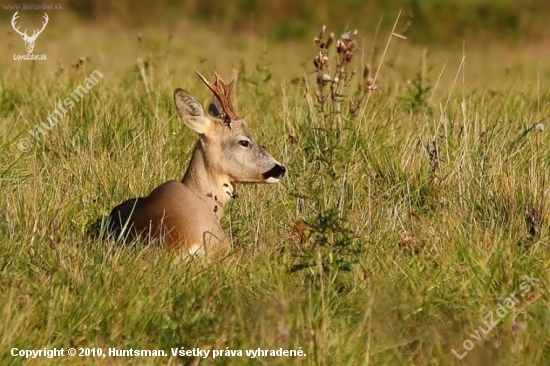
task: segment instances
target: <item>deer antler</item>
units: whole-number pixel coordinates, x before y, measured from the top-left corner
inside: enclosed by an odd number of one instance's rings
[[[17,12],[13,15],[11,23],[14,30],[19,34],[24,37],[28,37],[25,29],[25,32],[23,32],[19,31],[19,26],[16,27],[16,20],[19,16],[18,15],[18,11],[15,11]]]
[[[45,22],[42,23],[43,25],[42,29],[40,31],[34,30],[33,35],[29,38],[34,38],[38,37],[38,36],[45,28],[48,23],[49,18],[47,14],[46,13],[44,14]]]
[[[49,19],[48,15],[46,13],[44,14],[45,22],[42,23],[43,25],[42,29],[38,31],[39,30],[34,30],[33,34],[32,36],[28,36],[26,32],[27,30],[26,28],[24,32],[19,31],[19,26],[16,26],[16,19],[19,18],[18,14],[18,10],[17,12],[13,15],[11,23],[14,30],[19,34],[26,40],[35,40],[38,36],[45,28],[48,23]]]
[[[197,71],[197,74],[206,85],[212,92],[218,100],[219,104],[226,116],[231,120],[238,120],[239,118],[237,112],[236,112],[232,103],[232,93],[235,83],[236,77],[233,77],[230,83],[226,84],[222,78],[216,73],[215,76],[215,80],[213,85],[208,82],[206,78]]]

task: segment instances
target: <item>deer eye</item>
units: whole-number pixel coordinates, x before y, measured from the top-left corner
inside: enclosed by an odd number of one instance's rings
[[[250,141],[246,140],[240,140],[239,139],[238,144],[241,146],[246,148],[250,147]]]

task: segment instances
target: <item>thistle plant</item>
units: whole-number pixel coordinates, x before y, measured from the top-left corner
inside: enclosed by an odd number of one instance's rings
[[[363,66],[361,74],[355,66],[358,47],[356,30],[343,33],[338,39],[323,26],[313,41],[318,50],[313,59],[316,76],[316,85],[314,96],[310,94],[316,107],[310,113],[312,121],[321,121],[325,124],[312,129],[310,124],[305,125],[302,135],[306,140],[306,155],[314,176],[301,178],[308,183],[300,188],[294,193],[297,198],[305,203],[304,217],[297,220],[293,233],[299,248],[298,262],[293,265],[293,270],[313,267],[322,268],[322,272],[327,273],[334,271],[350,271],[361,248],[355,229],[348,220],[351,211],[347,204],[349,195],[346,177],[349,173],[346,157],[352,156],[357,136],[348,122],[358,116],[368,94],[377,89],[368,64]]]
[[[344,94],[351,86],[357,74],[357,68],[353,67],[355,53],[358,49],[356,38],[358,34],[357,30],[345,32],[336,42],[334,33],[330,33],[325,39],[326,26],[322,26],[319,35],[312,40],[319,51],[313,60],[313,64],[316,70],[316,79],[317,89],[315,93],[318,107],[324,117],[333,116],[340,123],[342,114],[342,105],[347,102],[349,117],[356,117],[358,110],[368,93],[377,89],[375,82],[371,75],[371,69],[369,64],[365,64],[362,71],[362,77],[359,81],[356,92],[352,96]]]

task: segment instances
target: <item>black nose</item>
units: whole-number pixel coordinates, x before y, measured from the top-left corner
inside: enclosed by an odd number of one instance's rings
[[[273,168],[263,174],[264,179],[273,178],[279,179],[283,177],[286,171],[285,167],[278,164],[276,164]]]

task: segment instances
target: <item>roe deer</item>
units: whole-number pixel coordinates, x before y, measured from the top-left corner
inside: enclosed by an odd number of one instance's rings
[[[130,239],[137,235],[144,236],[148,240],[163,237],[165,244],[169,247],[186,251],[192,254],[219,252],[228,248],[228,242],[219,222],[226,204],[234,197],[234,185],[238,183],[276,183],[284,176],[286,169],[269,154],[256,140],[243,120],[239,118],[232,103],[232,94],[236,77],[227,85],[216,73],[214,83],[210,84],[201,74],[196,72],[201,79],[212,92],[213,96],[206,116],[201,104],[183,89],[177,88],[174,93],[174,102],[179,116],[188,127],[199,134],[199,139],[194,148],[190,162],[181,182],[175,181],[168,181],[156,188],[147,196],[128,200],[114,208],[110,214],[107,232],[109,236]]]

